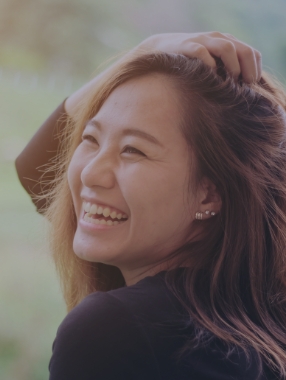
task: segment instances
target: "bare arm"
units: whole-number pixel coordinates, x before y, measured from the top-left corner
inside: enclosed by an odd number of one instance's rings
[[[56,156],[60,142],[58,135],[63,129],[65,127],[67,118],[63,102],[48,118],[37,131],[24,149],[17,158],[15,163],[18,176],[22,185],[31,197],[33,202],[37,206],[37,211],[41,212],[45,208],[46,204],[45,200],[38,201],[35,196],[40,195],[43,190],[39,180],[43,174],[44,166]],[[46,181],[54,179],[55,173],[50,172],[48,177],[44,177]]]

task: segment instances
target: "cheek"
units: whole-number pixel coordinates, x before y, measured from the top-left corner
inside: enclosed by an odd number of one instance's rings
[[[193,220],[192,204],[193,200],[188,198],[188,188],[184,180],[180,179],[180,183],[173,181],[175,176],[161,175],[159,177],[154,176],[150,182],[146,180],[141,182],[141,187],[139,182],[133,182],[133,192],[126,195],[131,206],[131,234],[134,241],[136,241],[136,246],[142,248],[142,252],[161,252],[160,254],[171,250],[182,244],[189,234],[191,224]]]
[[[191,215],[190,211],[192,200],[189,194],[187,175],[187,170],[172,170],[173,168],[169,166],[156,171],[148,167],[145,172],[135,173],[135,172],[130,175],[131,180],[128,186],[124,186],[125,192],[124,196],[130,203],[131,209],[135,214],[140,216],[139,223],[143,223],[147,217],[149,226],[156,224],[176,223],[180,224],[182,220]]]

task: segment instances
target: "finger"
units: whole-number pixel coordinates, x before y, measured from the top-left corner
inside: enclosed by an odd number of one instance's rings
[[[222,33],[222,36],[224,36],[230,39],[231,40],[239,41],[236,37],[231,34],[227,33]]]
[[[260,52],[256,50],[254,50],[254,52],[256,59],[257,75],[257,80],[258,82],[261,78],[262,74],[262,56]]]
[[[238,58],[241,70],[242,76],[245,82],[250,83],[260,80],[261,76],[262,68],[262,61],[260,52],[254,49],[250,46],[240,41],[231,35],[225,34],[226,37],[234,44]]]
[[[233,77],[237,79],[241,72],[241,67],[235,46],[232,41],[226,39],[220,38],[207,38],[205,45],[208,51],[213,55],[221,59],[226,69]]]
[[[215,60],[211,55],[207,49],[207,48],[200,44],[192,41],[188,41],[180,48],[180,53],[188,57],[201,59],[205,64],[213,68],[216,68],[216,64]]]
[[[257,81],[258,73],[256,59],[253,49],[248,47],[246,49],[245,47],[241,49],[237,49],[237,53],[241,69],[242,76],[245,82],[250,83]]]

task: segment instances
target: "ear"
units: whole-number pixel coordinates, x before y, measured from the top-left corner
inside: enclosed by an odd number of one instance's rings
[[[222,202],[221,197],[216,187],[212,181],[206,177],[204,177],[200,184],[198,196],[198,209],[196,215],[196,219],[207,219],[212,217],[220,212],[222,206]]]

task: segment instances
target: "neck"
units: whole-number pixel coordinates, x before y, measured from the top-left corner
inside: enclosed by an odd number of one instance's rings
[[[130,270],[122,269],[124,268],[118,268],[120,269],[123,276],[124,277],[126,286],[130,286],[135,284],[140,281],[146,277],[151,276],[153,276],[160,272],[164,271],[168,271],[174,269],[178,267],[186,267],[186,265],[171,265],[170,262],[164,262],[166,263],[162,263],[150,266],[142,267]]]

